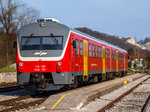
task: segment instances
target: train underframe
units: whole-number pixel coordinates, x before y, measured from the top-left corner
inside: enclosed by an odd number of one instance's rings
[[[83,75],[80,75],[80,72],[70,72],[52,73],[18,73],[17,77],[18,85],[23,86],[27,89],[35,91],[49,91],[54,90],[67,89],[76,88],[80,85],[83,85],[85,83],[95,83],[108,80],[114,79],[116,77],[121,77],[126,75],[127,73],[127,71],[121,71],[117,72],[108,72],[104,74],[100,73],[101,74],[89,74],[88,77],[84,77]]]

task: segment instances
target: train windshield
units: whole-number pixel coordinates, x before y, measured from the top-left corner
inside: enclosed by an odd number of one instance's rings
[[[61,36],[48,36],[42,37],[44,36],[40,37],[35,36],[37,37],[31,36],[33,37],[22,37],[21,44],[21,49],[24,50],[62,50],[63,48],[63,37]]]

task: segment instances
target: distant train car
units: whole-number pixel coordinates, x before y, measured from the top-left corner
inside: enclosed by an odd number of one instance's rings
[[[66,87],[72,87],[76,88],[80,83],[91,81],[96,82],[107,79],[111,79],[114,76],[119,76],[127,74],[127,51],[111,44],[101,40],[75,30],[68,27],[62,24],[58,23],[58,21],[54,19],[39,19],[38,22],[30,24],[21,28],[18,32],[17,41],[17,81],[20,86],[25,86],[34,88],[34,90],[46,91],[49,90],[57,90]]]

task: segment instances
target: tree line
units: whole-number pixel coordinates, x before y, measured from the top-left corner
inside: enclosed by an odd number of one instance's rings
[[[14,49],[13,48],[13,44],[15,40],[16,42],[17,32],[17,31],[20,27],[33,22],[38,18],[39,18],[40,14],[39,10],[33,8],[22,2],[18,0],[0,0],[0,67],[1,67],[14,62],[15,60],[15,56],[16,54]]]

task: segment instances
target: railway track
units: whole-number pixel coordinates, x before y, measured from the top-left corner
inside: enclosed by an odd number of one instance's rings
[[[16,85],[12,86],[6,86],[0,87],[0,93],[12,91],[21,89],[21,87]]]
[[[37,94],[33,95],[29,95],[17,98],[15,98],[8,100],[0,101],[0,112],[9,112],[18,110],[30,107],[30,106],[34,106],[38,104],[38,105],[44,102],[47,98],[48,97],[44,97],[44,98],[41,96],[47,96],[44,94],[45,95],[40,94]]]
[[[141,111],[142,112],[147,112],[145,111],[150,110],[150,94],[148,98],[146,101],[146,102],[143,107]]]
[[[12,83],[8,83],[0,84],[0,93],[12,91],[21,89],[21,87],[16,84],[18,83],[14,82]]]
[[[18,84],[15,82],[11,82],[13,83],[6,83],[0,84],[0,88],[3,87],[10,86],[14,86]]]
[[[149,78],[147,79],[142,82],[138,83],[138,84],[115,99],[99,110],[98,112],[132,112],[130,111],[135,112],[147,112],[148,109],[150,109],[150,91],[147,90],[150,90],[150,88],[148,84],[150,84],[150,80]]]

